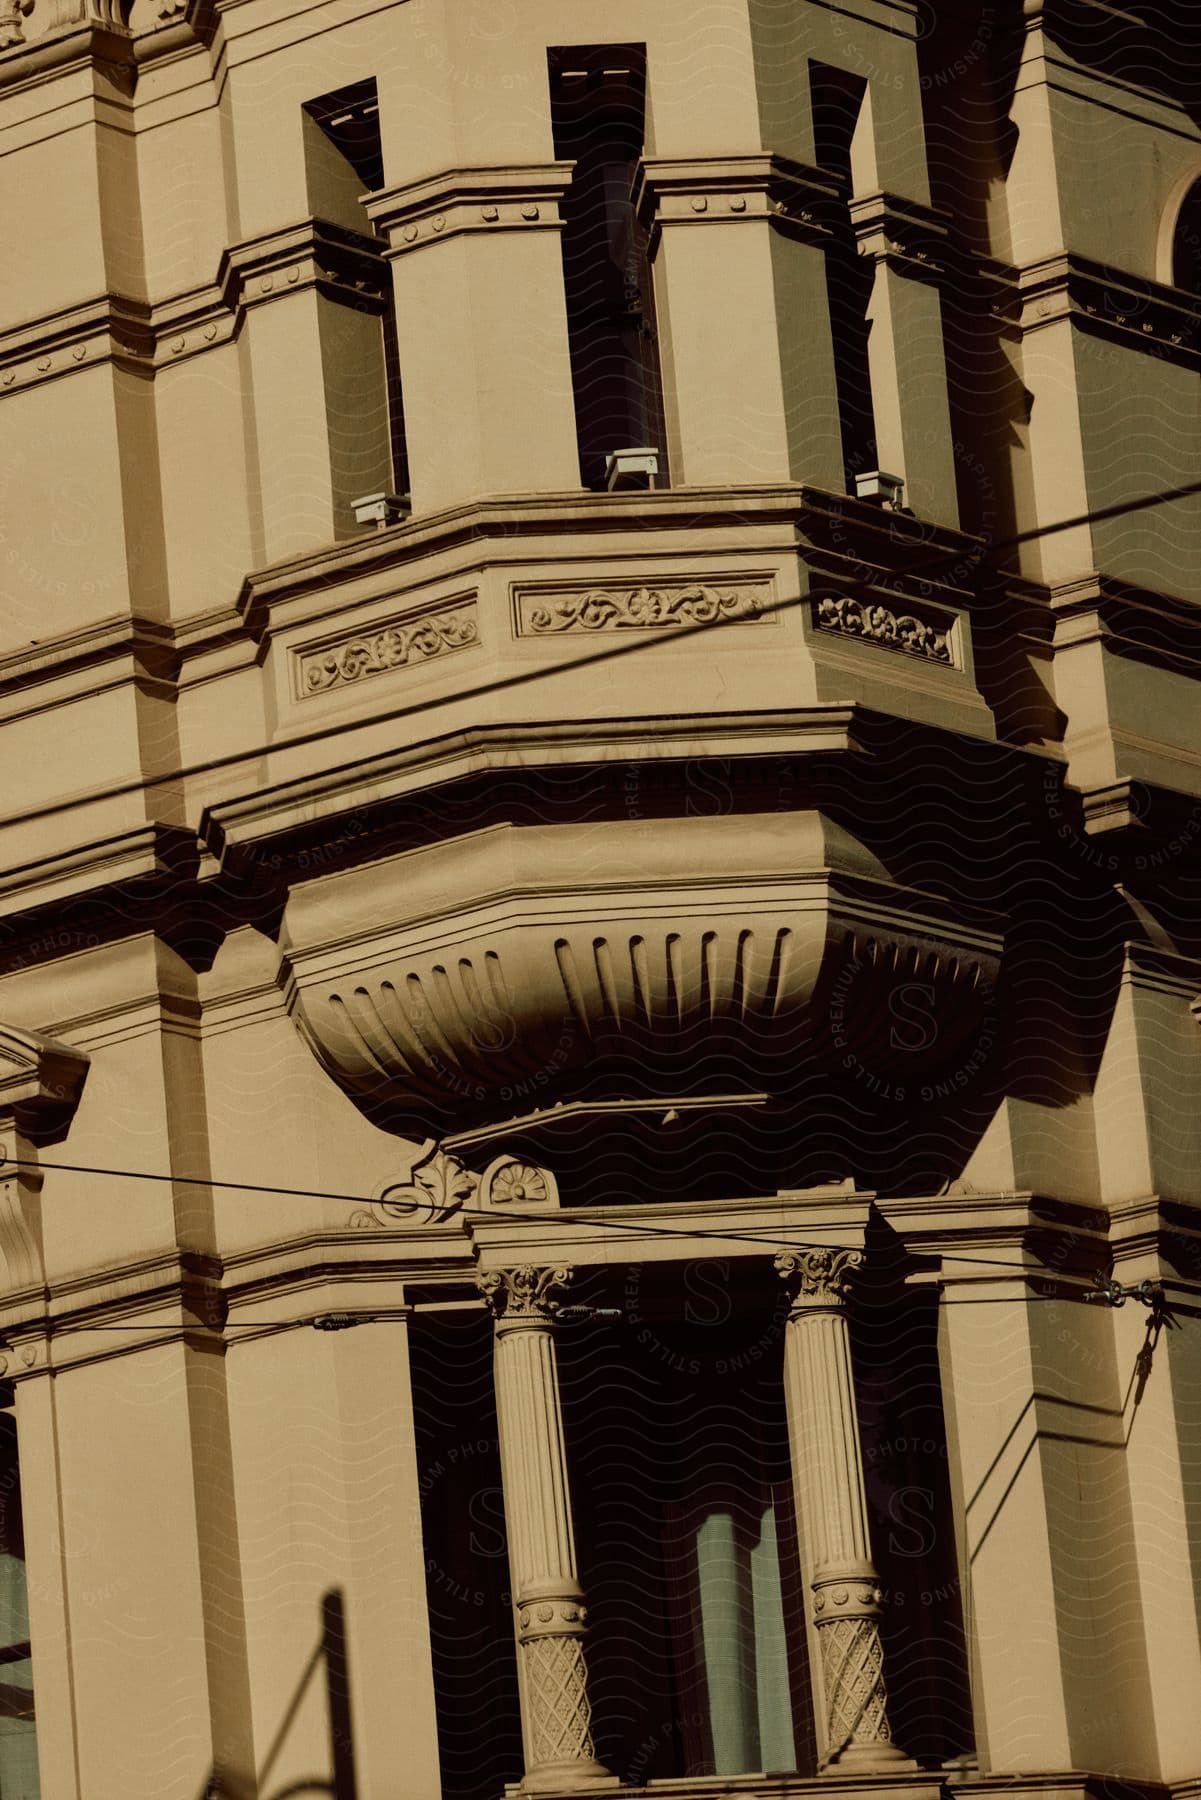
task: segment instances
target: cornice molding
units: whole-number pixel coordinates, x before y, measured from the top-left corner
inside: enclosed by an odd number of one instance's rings
[[[829,173],[779,154],[761,151],[741,154],[682,158],[643,157],[633,182],[633,201],[645,229],[649,232],[652,256],[659,234],[666,228],[711,224],[766,223],[820,245],[831,239],[833,214],[842,201],[841,185]]]
[[[1086,1285],[1106,1261],[1109,1218],[1103,1207],[1058,1199],[1031,1191],[978,1192],[966,1181],[950,1182],[937,1196],[879,1197],[876,1206],[907,1252],[918,1261],[919,1271],[910,1278],[917,1285],[933,1280],[943,1287],[1037,1283],[1041,1292],[1049,1281],[1062,1284],[1065,1296]],[[1013,1268],[999,1266],[1012,1258]],[[1011,1253],[997,1260],[996,1251]]]
[[[1197,764],[1183,768],[1180,788],[1172,788],[1130,777],[1090,787],[1068,789],[1079,800],[1081,828],[1087,838],[1102,840],[1106,853],[1115,856],[1109,868],[1135,877],[1171,866],[1181,871],[1195,871],[1201,861],[1201,801],[1198,794]],[[1121,749],[1131,748],[1125,739],[1114,737]],[[1134,747],[1145,751],[1146,744]]]
[[[523,165],[513,164],[447,170],[373,194],[362,202],[368,217],[390,244],[384,255],[395,258],[469,233],[494,234],[512,231],[561,231],[559,202],[570,183],[573,162]]]
[[[948,275],[947,261],[951,216],[945,209],[907,199],[883,190],[852,196],[849,201],[850,219],[859,254],[899,274],[928,283],[941,283]]]
[[[306,593],[327,593],[339,581],[356,580],[463,545],[498,539],[508,546],[523,538],[619,532],[633,528],[641,533],[733,528],[745,542],[748,531],[763,527],[779,528],[781,549],[800,550],[806,561],[851,580],[859,570],[876,582],[896,577],[907,593],[943,596],[959,562],[982,555],[984,540],[942,523],[887,514],[870,502],[798,482],[594,494],[572,489],[559,494],[494,496],[455,506],[284,561],[247,575],[236,607],[256,640],[267,633],[274,610]]]
[[[8,917],[59,904],[70,898],[100,888],[122,886],[132,904],[132,883],[178,877],[196,868],[197,852],[194,835],[184,830],[153,821],[101,838],[85,841],[56,854],[0,871],[0,917]]]
[[[23,1136],[36,1141],[53,1141],[65,1132],[80,1100],[90,1061],[84,1052],[51,1037],[0,1024],[0,1125],[14,1123]]]
[[[141,67],[211,45],[220,26],[213,0],[153,0],[154,22],[147,28],[131,29],[131,0],[0,0],[0,87],[17,91],[86,65],[103,71],[132,96]]]
[[[1131,940],[1123,946],[1122,984],[1137,989],[1165,994],[1185,1002],[1195,1011],[1201,1011],[1201,958],[1180,953],[1163,945],[1152,944],[1141,940]]]
[[[265,787],[206,806],[200,824],[201,838],[217,860],[237,862],[259,844],[312,822],[314,805],[348,807],[360,799],[386,804],[428,787],[497,769],[512,772],[515,761],[532,770],[542,762],[579,763],[654,755],[654,759],[855,753],[860,749],[856,728],[864,714],[852,705],[834,703],[781,711],[692,714],[686,720],[634,717],[480,726],[389,751],[357,763]]]
[[[108,664],[125,661],[155,679],[173,679],[177,664],[174,648],[175,633],[168,623],[124,613],[39,642],[36,646],[0,656],[0,697],[83,670],[95,675]]]
[[[291,558],[248,574],[236,604],[255,640],[268,634],[275,611],[308,594],[326,594],[338,583],[356,581],[463,547],[475,548],[495,540],[507,547],[528,538],[637,531],[694,533],[699,528],[778,526],[782,545],[790,544],[806,491],[798,484],[741,486],[596,494],[574,489],[555,494],[493,496],[467,502]]]
[[[85,1268],[47,1280],[40,1276],[0,1296],[8,1380],[34,1378],[46,1372],[153,1349],[165,1342],[223,1338],[228,1349],[263,1334],[309,1328],[312,1316],[339,1308],[405,1317],[409,1290],[470,1284],[483,1254],[486,1268],[565,1261],[587,1268],[612,1261],[612,1217],[656,1231],[654,1239],[630,1237],[631,1254],[672,1261],[710,1258],[714,1242],[725,1257],[765,1257],[758,1238],[788,1246],[783,1257],[805,1258],[824,1245],[862,1245],[870,1208],[884,1215],[918,1265],[909,1282],[955,1290],[964,1286],[1021,1283],[1076,1300],[1110,1262],[1127,1283],[1146,1273],[1162,1279],[1179,1301],[1196,1301],[1201,1283],[1193,1273],[1201,1237],[1201,1208],[1154,1194],[1095,1209],[1027,1194],[959,1193],[894,1200],[855,1191],[851,1183],[756,1199],[710,1201],[691,1206],[641,1204],[559,1210],[549,1172],[532,1166],[533,1197],[514,1198],[527,1164],[502,1155],[478,1178],[480,1212],[437,1219],[420,1188],[414,1214],[367,1222],[352,1210],[344,1224],[285,1234],[223,1256],[168,1248],[121,1264]],[[1000,1249],[1026,1251],[1027,1264],[1007,1271],[988,1259]],[[428,1159],[428,1144],[410,1155],[419,1170]],[[490,1178],[504,1190],[489,1201],[483,1191]],[[954,1255],[979,1253],[976,1270]]]
[[[1201,1291],[1201,1207],[1180,1203],[1157,1194],[1115,1204],[1111,1209],[1110,1245],[1114,1269],[1123,1271],[1119,1278],[1129,1284],[1143,1276],[1166,1278],[1177,1293],[1199,1301]]]
[[[1065,251],[1019,267],[1016,272],[1020,330],[1023,336],[1067,321],[1088,335],[1195,370],[1201,367],[1201,301],[1174,287]]]
[[[108,362],[149,373],[232,342],[252,308],[315,290],[324,297],[355,308],[381,309],[389,279],[381,246],[370,238],[314,217],[236,244],[224,252],[214,283],[151,303],[117,292],[100,295],[50,316],[0,333],[0,397]]]
[[[1100,89],[1100,104],[1113,106],[1109,92],[1143,104],[1144,110],[1134,116],[1148,117],[1148,107],[1159,124],[1165,115],[1176,115],[1181,135],[1193,135],[1187,106],[1196,85],[1189,80],[1189,58],[1181,56],[1179,30],[1173,30],[1172,7],[1148,8],[1141,18],[1118,0],[1023,0],[1021,25],[1044,72],[1045,83],[1095,99]],[[1072,78],[1078,86],[1070,87],[1064,77]]]
[[[481,545],[494,543],[511,558],[526,538],[654,533],[662,545],[664,571],[673,552],[670,534],[730,530],[732,552],[800,553],[814,582],[853,587],[862,598],[908,612],[926,600],[961,610],[971,602],[955,564],[977,557],[983,540],[924,521],[898,520],[866,502],[795,483],[598,495],[572,490],[557,495],[489,497],[323,547],[248,574],[234,606],[220,607],[173,622],[118,614],[0,657],[0,696],[132,658],[141,673],[166,680],[201,678],[198,666],[240,645],[251,655],[306,606],[319,627],[365,603],[361,584],[457,550],[470,552],[475,562]],[[767,574],[722,570],[715,557],[708,584],[767,581]],[[627,594],[646,585],[642,571],[619,584]],[[535,585],[518,583],[519,593],[533,595]]]
[[[0,13],[0,89],[28,85],[79,67],[100,67],[127,91],[132,92],[133,37],[127,26],[130,0],[4,0]],[[25,19],[31,19],[32,37],[26,37]]]
[[[1061,582],[1046,585],[1011,571],[997,571],[997,579],[1007,602],[1022,609],[1018,629],[1040,651],[1064,652],[1095,641],[1112,654],[1188,674],[1201,674],[1201,610],[1196,601],[1177,595],[1136,586],[1099,570],[1088,570]]]
[[[840,1246],[862,1247],[874,1194],[860,1191],[849,1181],[802,1190],[786,1190],[770,1196],[703,1201],[685,1205],[623,1201],[612,1206],[568,1207],[542,1222],[534,1217],[518,1219],[497,1206],[492,1217],[474,1219],[471,1235],[486,1266],[564,1259],[579,1267],[612,1264],[615,1239],[629,1245],[633,1260],[677,1262],[711,1257],[715,1244],[723,1257],[766,1259],[774,1246],[804,1248],[827,1242]]]

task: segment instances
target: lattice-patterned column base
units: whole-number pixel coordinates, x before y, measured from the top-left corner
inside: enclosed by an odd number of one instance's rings
[[[827,1703],[828,1750],[822,1766],[831,1770],[905,1768],[917,1766],[892,1743],[879,1623],[882,1594],[870,1563],[819,1573],[811,1584],[813,1613],[821,1651],[823,1684]]]
[[[532,1754],[524,1785],[528,1788],[556,1788],[598,1782],[614,1785],[614,1779],[596,1757],[592,1735],[585,1648],[586,1610],[580,1590],[551,1594],[526,1589],[516,1607],[516,1626]]]

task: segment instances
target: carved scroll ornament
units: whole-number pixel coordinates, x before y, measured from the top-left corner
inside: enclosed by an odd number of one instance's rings
[[[443,1223],[476,1198],[480,1178],[465,1167],[459,1158],[436,1145],[427,1143],[410,1166],[405,1180],[386,1186],[380,1194],[377,1203],[378,1210],[387,1220],[423,1223]]]
[[[864,603],[847,596],[826,596],[819,601],[816,610],[816,622],[820,629],[860,638],[884,647],[950,666],[955,666],[949,631],[877,603]]]
[[[343,642],[301,658],[301,685],[304,695],[324,693],[341,686],[352,685],[366,676],[388,672],[416,663],[427,661],[474,644],[479,637],[473,602],[407,623],[392,623],[375,632],[350,638]]]
[[[727,620],[754,620],[762,613],[764,583],[715,586],[699,582],[675,585],[661,584],[616,588],[594,587],[582,590],[518,594],[519,631],[526,636],[577,632],[590,633],[686,625],[705,625]]]

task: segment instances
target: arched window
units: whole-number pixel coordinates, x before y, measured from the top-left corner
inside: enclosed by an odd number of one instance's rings
[[[1197,179],[1187,191],[1176,218],[1173,235],[1171,280],[1173,285],[1201,297],[1201,179]]]

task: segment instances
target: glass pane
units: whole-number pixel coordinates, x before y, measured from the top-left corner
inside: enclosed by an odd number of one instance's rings
[[[26,1658],[0,1666],[0,1793],[4,1800],[39,1800],[40,1791],[34,1718],[31,1661]]]
[[[27,1642],[30,1637],[24,1555],[15,1555],[5,1549],[0,1551],[0,1652],[13,1645]]]
[[[39,1800],[40,1792],[35,1731],[32,1668],[29,1652],[29,1616],[15,1421],[12,1411],[0,1410],[0,1800]]]

